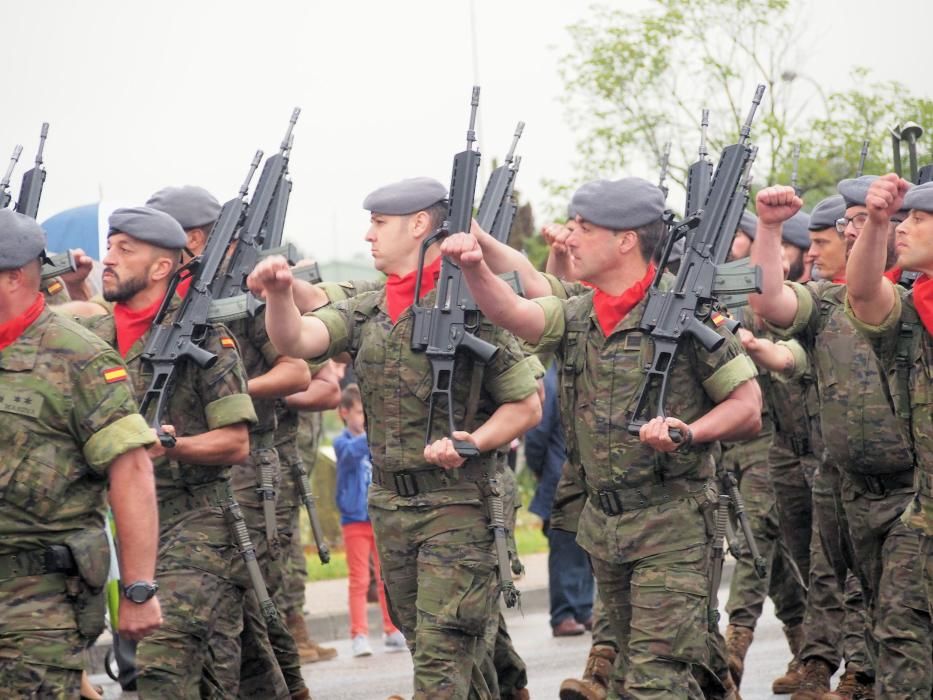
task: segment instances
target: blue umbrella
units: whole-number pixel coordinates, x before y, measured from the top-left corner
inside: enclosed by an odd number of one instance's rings
[[[50,217],[42,223],[42,228],[46,231],[49,251],[60,253],[69,249],[80,248],[93,258],[99,259],[101,251],[99,215],[100,203],[94,203],[65,210]]]

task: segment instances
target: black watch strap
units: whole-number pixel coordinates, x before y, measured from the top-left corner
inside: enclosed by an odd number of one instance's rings
[[[139,604],[144,603],[154,597],[159,588],[158,583],[154,582],[141,581],[137,581],[122,587],[124,597],[133,602]]]

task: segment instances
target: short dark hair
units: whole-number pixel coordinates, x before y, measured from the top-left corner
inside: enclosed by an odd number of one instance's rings
[[[437,202],[424,210],[429,216],[433,232],[441,227],[448,214],[449,204],[446,199]]]
[[[641,254],[645,262],[649,262],[656,258],[655,254],[668,231],[667,225],[663,218],[660,218],[655,221],[633,230],[637,235]]]
[[[342,391],[339,407],[342,409],[347,410],[351,409],[354,405],[358,404],[362,405],[361,391],[356,383],[350,383]]]

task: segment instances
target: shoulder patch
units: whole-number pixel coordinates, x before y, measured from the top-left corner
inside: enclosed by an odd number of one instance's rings
[[[710,316],[710,319],[716,327],[719,327],[726,323],[727,319],[725,315],[724,315],[718,311],[713,311]]]
[[[51,282],[45,290],[47,294],[51,296],[56,294],[63,289],[63,284],[56,279]]]
[[[230,349],[235,349],[236,345],[235,341],[231,337],[223,336],[220,339],[220,343],[222,347]]]
[[[105,380],[108,384],[126,380],[128,377],[127,370],[123,367],[114,367],[103,370],[102,374]]]

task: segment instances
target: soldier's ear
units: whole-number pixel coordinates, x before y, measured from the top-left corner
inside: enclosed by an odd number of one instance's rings
[[[152,281],[161,281],[170,277],[174,272],[176,268],[176,259],[160,255],[155,258],[150,266],[149,274]]]
[[[632,230],[624,230],[616,236],[617,243],[619,252],[622,254],[629,254],[632,250],[638,248],[638,235],[636,231]]]
[[[409,230],[414,238],[421,240],[432,232],[430,215],[425,211],[420,211],[408,216]]]

